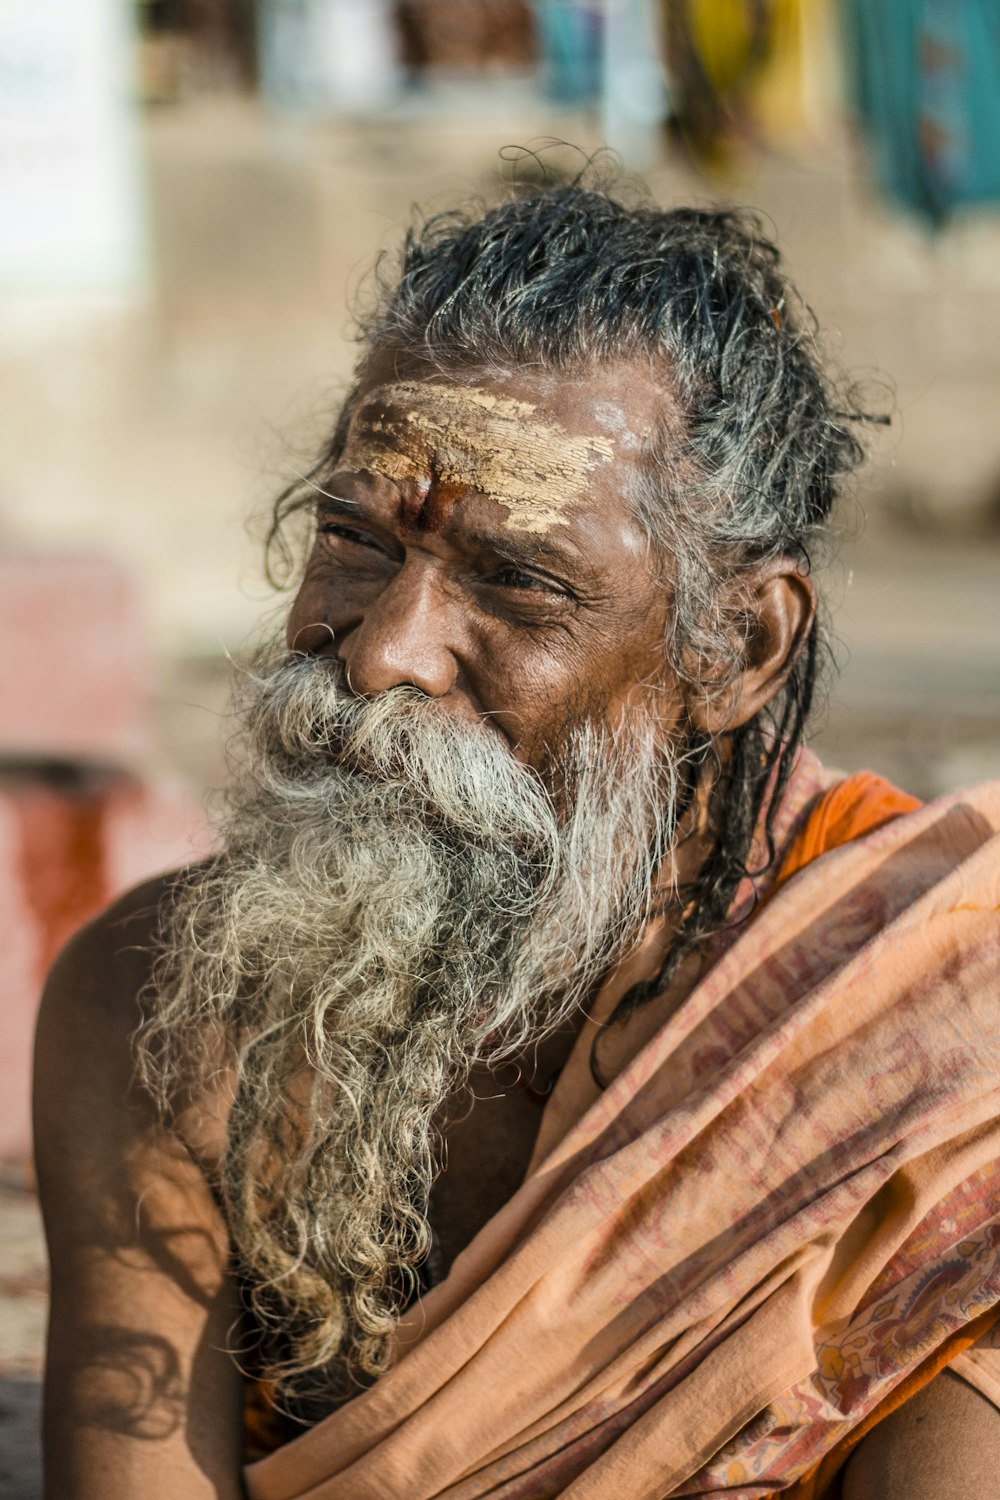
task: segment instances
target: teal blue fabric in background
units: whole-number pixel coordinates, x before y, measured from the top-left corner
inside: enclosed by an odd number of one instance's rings
[[[855,106],[872,151],[876,175],[885,192],[929,221],[939,223],[961,205],[1000,201],[1000,0],[841,0],[847,43],[847,59]]]
[[[596,0],[535,0],[534,11],[536,28],[541,52],[543,76],[547,95],[556,102],[566,104],[594,104],[601,94],[602,37],[602,10]]]

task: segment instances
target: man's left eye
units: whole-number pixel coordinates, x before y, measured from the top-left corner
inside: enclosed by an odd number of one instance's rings
[[[494,582],[503,587],[524,590],[544,591],[556,594],[560,594],[564,592],[553,580],[512,568],[508,568],[494,576]]]

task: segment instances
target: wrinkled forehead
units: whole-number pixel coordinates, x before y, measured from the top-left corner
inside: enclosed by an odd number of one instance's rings
[[[370,383],[359,393],[339,464],[372,472],[397,483],[410,482],[425,490],[435,483],[459,493],[470,491],[493,499],[505,510],[507,527],[540,534],[567,523],[566,510],[587,499],[595,486],[623,464],[637,461],[652,422],[644,401],[635,412],[614,382],[595,377],[571,381],[549,376],[391,378]]]

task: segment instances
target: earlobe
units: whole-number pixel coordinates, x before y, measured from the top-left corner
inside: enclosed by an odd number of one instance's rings
[[[733,614],[743,622],[744,632],[738,643],[743,663],[732,680],[716,694],[705,694],[691,708],[689,716],[696,729],[713,736],[738,728],[749,721],[784,685],[816,619],[816,592],[812,580],[792,557],[780,557],[765,564],[754,574],[740,580],[740,608]]]

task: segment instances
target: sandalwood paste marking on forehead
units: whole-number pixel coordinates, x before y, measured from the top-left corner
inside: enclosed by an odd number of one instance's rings
[[[432,454],[440,482],[474,489],[491,497],[507,509],[506,526],[525,532],[546,533],[554,526],[569,524],[562,511],[584,496],[587,477],[596,464],[614,457],[614,444],[608,436],[574,436],[556,423],[536,419],[534,405],[474,387],[426,382],[404,382],[382,387],[363,403],[367,413],[380,408],[380,414],[350,436],[343,458],[394,479],[416,479],[426,483],[426,458]]]

